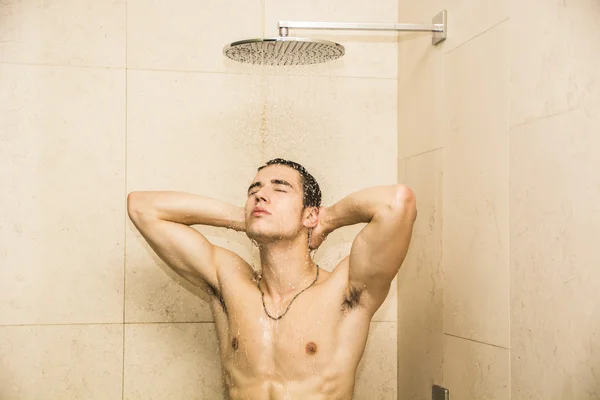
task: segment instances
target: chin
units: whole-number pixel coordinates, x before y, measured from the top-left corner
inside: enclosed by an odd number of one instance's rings
[[[285,239],[285,235],[278,231],[277,232],[259,228],[255,226],[251,226],[246,229],[246,234],[250,239],[259,244],[267,244]]]

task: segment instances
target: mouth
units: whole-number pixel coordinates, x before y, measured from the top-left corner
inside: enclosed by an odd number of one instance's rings
[[[255,216],[266,215],[270,215],[270,213],[264,209],[258,208],[257,208],[253,210],[252,215]]]

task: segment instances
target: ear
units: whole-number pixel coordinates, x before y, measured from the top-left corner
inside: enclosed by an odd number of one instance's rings
[[[303,225],[307,228],[313,228],[317,226],[319,221],[318,219],[319,209],[318,207],[308,207],[304,210],[303,215]]]

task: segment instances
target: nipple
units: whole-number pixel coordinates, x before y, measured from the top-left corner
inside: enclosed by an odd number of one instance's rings
[[[306,346],[306,348],[305,349],[308,354],[315,354],[317,351],[317,345],[313,342],[309,342]]]

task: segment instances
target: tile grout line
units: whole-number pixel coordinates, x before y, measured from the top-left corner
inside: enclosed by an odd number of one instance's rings
[[[490,346],[510,351],[510,348],[485,342],[472,339],[456,335],[451,334],[444,332],[444,335],[456,338],[465,340],[476,343]]]
[[[506,76],[505,88],[507,97],[506,100],[506,117],[508,122],[508,126],[506,132],[506,159],[507,185],[506,189],[507,193],[506,203],[507,211],[507,244],[506,248],[507,258],[508,296],[508,344],[509,348],[508,361],[508,392],[509,398],[512,397],[511,387],[512,365],[511,366],[512,352],[510,349],[513,345],[512,340],[512,304],[511,261],[511,181],[511,129],[510,125],[511,117],[511,86],[510,77],[512,61],[512,51],[505,42],[504,44],[508,63],[504,72]]]
[[[0,328],[9,327],[29,327],[52,326],[59,327],[82,326],[96,326],[117,325],[121,326],[126,325],[144,325],[167,324],[212,324],[216,321],[152,321],[150,322],[110,322],[102,323],[104,322],[81,323],[53,323],[31,324],[6,324],[0,325]]]
[[[27,66],[50,67],[76,68],[95,69],[123,70],[126,68],[124,67],[113,66],[93,65],[77,65],[61,64],[47,63],[25,62],[19,62],[1,61],[0,65],[22,65]]]
[[[464,45],[468,43],[482,35],[490,31],[504,23],[510,19],[510,17],[506,17],[506,18],[502,20],[481,32],[461,43],[447,52],[442,55],[445,56],[458,49]]]
[[[124,161],[124,192],[125,200],[127,197],[127,187],[128,173],[127,168],[128,150],[127,146],[128,142],[128,69],[127,71],[128,64],[128,1],[125,0],[125,105],[125,110]],[[126,307],[126,281],[127,241],[127,208],[124,215],[123,248],[123,301],[122,330],[122,400],[125,400],[125,347],[126,331],[125,327]]]
[[[400,96],[400,67],[399,56],[400,48],[399,46],[400,36],[398,33],[396,40],[396,60],[395,58],[396,66],[396,94],[395,98],[396,108],[395,112],[396,132],[396,157],[397,161],[396,174],[396,182],[400,183],[399,169],[402,162],[406,164],[405,160],[401,159],[399,150],[401,145],[400,140],[399,114]],[[403,171],[405,171],[404,178],[408,177],[407,176],[406,171],[406,165]],[[398,8],[396,14],[399,15]],[[398,337],[398,331],[397,334]]]
[[[509,126],[509,131],[515,128],[519,128],[548,118],[552,118],[560,115],[574,111],[578,109],[586,106],[585,102],[584,104],[553,113],[536,117],[532,119],[517,123]]]
[[[412,158],[426,154],[442,149],[443,147],[440,146],[433,149],[428,150],[418,153],[414,154],[404,157],[400,158],[400,161],[405,160],[409,160]]]

